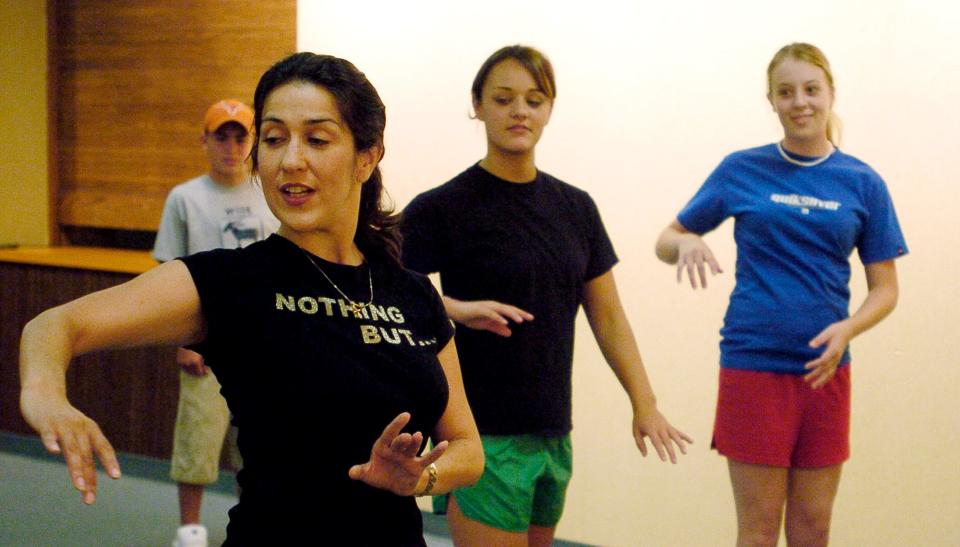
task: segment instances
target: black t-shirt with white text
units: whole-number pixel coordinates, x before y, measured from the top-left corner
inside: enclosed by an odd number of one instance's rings
[[[227,544],[253,544],[293,538],[347,537],[357,545],[422,545],[421,515],[414,501],[348,478],[349,466],[368,461],[371,447],[386,425],[403,411],[413,416],[405,431],[431,434],[447,403],[447,382],[436,355],[451,339],[453,330],[434,287],[426,277],[391,265],[374,262],[355,267],[331,263],[307,254],[287,239],[276,235],[239,250],[215,250],[183,258],[198,289],[207,337],[194,347],[216,374],[238,430],[238,445],[245,464],[237,479],[242,491],[239,504],[231,510]],[[356,315],[333,283],[356,303],[368,302],[372,278],[373,303]]]

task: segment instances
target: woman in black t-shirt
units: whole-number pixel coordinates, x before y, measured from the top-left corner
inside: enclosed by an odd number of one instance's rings
[[[275,237],[240,250],[220,250],[168,262],[120,286],[101,291],[44,312],[24,327],[21,358],[23,414],[50,452],[64,454],[73,484],[85,503],[93,503],[97,489],[94,455],[114,479],[121,475],[113,449],[96,424],[66,400],[65,371],[74,355],[109,348],[159,344],[194,344],[218,377],[239,429],[239,444],[246,466],[237,478],[242,488],[240,503],[232,510],[227,543],[270,544],[309,540],[384,545],[423,545],[420,517],[411,496],[445,492],[475,482],[484,468],[479,438],[463,389],[451,328],[429,280],[400,268],[395,216],[381,207],[382,184],[378,164],[383,154],[384,107],[375,89],[351,63],[334,57],[299,52],[277,63],[262,76],[255,93],[256,146],[253,160],[269,206],[282,224]],[[433,438],[434,449],[423,452],[425,436]]]
[[[421,273],[440,272],[448,315],[463,326],[458,336],[465,386],[482,435],[487,466],[477,486],[448,495],[450,528],[457,544],[549,545],[561,513],[571,470],[569,434],[571,427],[571,371],[575,317],[582,304],[602,352],[627,393],[633,408],[633,436],[640,451],[646,456],[648,440],[661,458],[676,461],[674,446],[683,453],[689,438],[671,425],[659,411],[635,341],[618,296],[612,270],[617,259],[590,195],[537,169],[534,149],[550,117],[556,89],[551,63],[538,50],[523,46],[508,46],[492,54],[481,67],[472,86],[472,100],[477,119],[484,123],[487,137],[487,156],[452,180],[415,198],[404,211],[404,264]]]

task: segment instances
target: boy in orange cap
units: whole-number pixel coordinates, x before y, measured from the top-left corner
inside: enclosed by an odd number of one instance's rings
[[[215,102],[206,112],[201,142],[210,163],[209,172],[175,187],[168,195],[152,255],[161,262],[216,248],[237,248],[262,239],[276,230],[278,222],[267,207],[259,186],[251,182],[248,162],[253,142],[252,130],[254,114],[248,106],[239,101],[228,99]],[[177,363],[181,367],[180,393],[172,459],[171,476],[178,484],[181,524],[173,544],[181,547],[207,546],[207,530],[200,524],[200,512],[204,487],[218,479],[220,454],[229,423],[229,412],[220,392],[220,385],[199,354],[185,348],[177,348]],[[231,446],[231,455],[238,452]]]

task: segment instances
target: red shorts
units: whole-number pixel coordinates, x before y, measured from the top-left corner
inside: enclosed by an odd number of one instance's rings
[[[850,365],[839,367],[834,377],[826,385],[814,390],[799,375],[721,368],[717,409],[712,446],[721,454],[739,462],[780,467],[818,468],[840,464],[849,458],[850,390]]]

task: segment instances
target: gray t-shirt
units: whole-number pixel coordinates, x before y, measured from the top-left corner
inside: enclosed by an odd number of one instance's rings
[[[203,251],[221,248],[240,248],[257,241],[264,239],[279,227],[279,222],[267,207],[261,188],[255,183],[245,182],[233,187],[223,187],[206,174],[174,187],[167,198],[152,255],[162,262]]]

